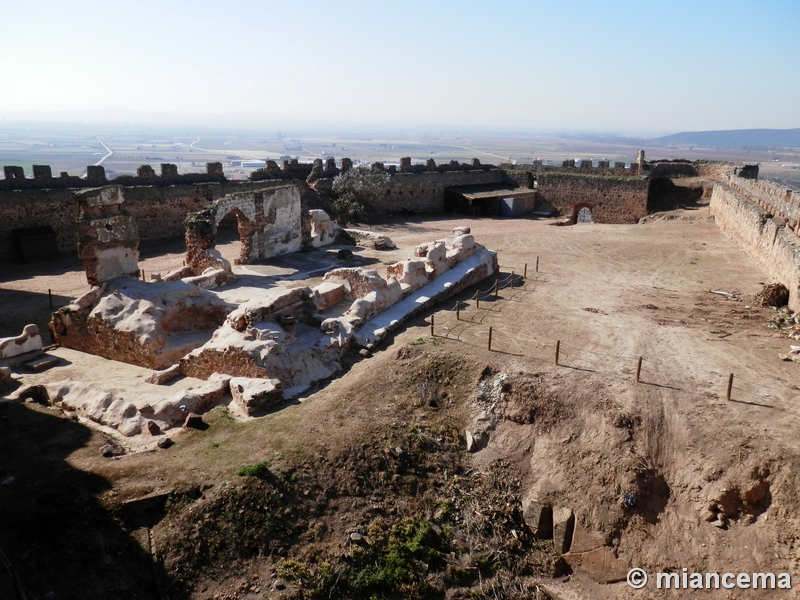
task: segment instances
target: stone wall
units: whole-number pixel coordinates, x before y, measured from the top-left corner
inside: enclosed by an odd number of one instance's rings
[[[377,211],[387,213],[429,213],[442,212],[444,208],[444,189],[453,186],[493,184],[504,182],[504,171],[497,169],[488,170],[475,170],[409,173],[395,173],[391,177],[382,199],[374,204]]]
[[[643,177],[623,177],[588,175],[578,173],[548,172],[537,175],[538,208],[546,209],[551,207],[563,215],[569,216],[574,220],[580,207],[589,207],[592,213],[593,221],[600,223],[619,224],[636,223],[647,214],[647,203],[650,180]]]
[[[83,260],[88,283],[94,287],[118,277],[138,277],[139,235],[135,220],[123,207],[124,197],[122,186],[113,185],[83,191],[76,195],[80,211],[77,227],[79,257]]]
[[[730,175],[725,179],[725,184],[741,193],[772,215],[787,221],[790,227],[799,233],[800,225],[800,193],[782,185],[767,181],[761,181]]]
[[[800,237],[787,225],[783,219],[774,217],[749,198],[733,187],[730,183],[736,183],[741,188],[746,187],[740,182],[727,181],[715,183],[711,198],[710,209],[718,227],[738,244],[764,271],[770,278],[785,285],[790,291],[789,307],[794,311],[800,310]]]
[[[136,176],[122,175],[108,181],[103,165],[88,165],[86,178],[71,176],[66,172],[62,172],[59,177],[52,177],[52,168],[48,165],[32,165],[33,179],[26,178],[22,167],[4,166],[5,179],[0,179],[0,190],[81,188],[101,186],[111,183],[124,186],[145,185],[167,185],[217,182],[226,181],[221,162],[206,163],[206,173],[178,174],[176,165],[162,162],[160,177],[150,165],[143,165],[138,168]]]
[[[242,242],[239,264],[247,264],[257,260],[298,251],[302,243],[301,224],[301,201],[298,186],[291,184],[254,191],[229,194],[201,210],[188,215],[185,220],[185,235],[187,254],[187,263],[198,276],[208,267],[230,269],[214,250],[218,225],[229,214],[234,214],[237,220],[239,232]]]
[[[286,181],[245,181],[163,186],[136,186],[124,187],[125,205],[126,211],[134,217],[142,240],[182,237],[184,232],[183,223],[187,215],[228,194],[238,191],[247,191],[285,185]],[[0,190],[0,260],[18,260],[12,235],[13,231],[20,228],[48,225],[55,231],[59,250],[63,252],[75,252],[77,245],[76,225],[78,218],[78,208],[75,189],[20,189],[7,191]]]

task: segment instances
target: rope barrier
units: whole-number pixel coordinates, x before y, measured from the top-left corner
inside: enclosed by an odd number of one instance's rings
[[[678,371],[682,374],[714,386],[729,379],[730,374],[710,370],[706,371],[687,368],[674,362],[664,362],[641,356],[622,355],[576,347],[572,344],[552,343],[543,343],[539,340],[522,337],[515,332],[509,334],[496,324],[484,331],[477,328],[492,313],[501,313],[508,302],[522,302],[524,292],[534,291],[541,284],[547,282],[550,274],[538,272],[526,283],[517,290],[517,279],[525,281],[526,277],[513,273],[501,278],[497,278],[487,290],[478,289],[469,299],[457,301],[453,308],[441,310],[446,315],[456,312],[457,321],[440,324],[439,329],[445,332],[444,338],[483,347],[491,329],[492,338],[488,343],[489,351],[499,351],[498,346],[523,351],[518,355],[537,360],[551,358],[556,351],[556,365],[561,358],[573,363],[577,360],[582,368],[588,365],[595,367],[600,366],[597,361],[602,361],[604,370],[609,367],[609,361],[626,361],[619,366],[627,373],[636,373],[634,380],[638,384],[643,373],[650,378],[667,379],[663,386],[669,387],[670,373]],[[800,396],[800,387],[786,383],[789,389],[782,389],[741,378],[736,374],[732,391],[783,406],[797,407],[800,403],[782,399],[787,395]],[[515,289],[510,298],[500,298],[496,292],[508,287]],[[471,306],[471,300],[480,312],[464,316],[459,314]],[[471,330],[475,334],[482,332],[479,344],[476,339],[470,342],[467,335]],[[481,307],[480,302],[494,296],[492,304],[488,307]],[[617,326],[613,329],[626,330],[630,328]],[[726,392],[720,392],[719,396],[726,399]],[[757,392],[746,388],[750,386],[755,387]],[[704,390],[703,397],[707,397],[708,390]],[[587,354],[597,358],[594,362]],[[572,366],[561,363],[566,367]]]

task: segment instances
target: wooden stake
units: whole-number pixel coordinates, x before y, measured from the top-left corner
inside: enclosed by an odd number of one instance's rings
[[[728,384],[727,389],[726,399],[729,401],[731,400],[731,395],[734,376],[733,372],[729,376]]]
[[[52,309],[53,307],[52,293],[51,289],[48,289],[49,303],[50,308]]]
[[[515,274],[513,270],[511,273],[511,280],[510,284],[513,289],[514,285]]]
[[[523,278],[526,278],[527,276],[527,263],[524,264]]]
[[[539,258],[537,255],[536,260],[535,272],[539,272]]]
[[[488,344],[488,350],[491,351],[492,341],[492,335],[493,331],[492,327],[489,327]]]
[[[479,309],[480,307],[480,291],[478,291],[476,295],[476,308]]]
[[[430,328],[430,333],[431,337],[434,337],[434,319],[435,319],[434,315],[431,315]]]
[[[457,301],[456,309],[456,313],[457,321],[460,321],[460,301]]]
[[[560,340],[557,340],[555,354],[555,365],[559,365],[560,345]]]
[[[499,280],[497,279],[496,278],[494,285],[494,294],[496,300],[498,296],[498,284]]]
[[[638,359],[637,369],[636,374],[636,382],[638,383],[640,382],[640,378],[642,363],[643,358],[640,356]]]

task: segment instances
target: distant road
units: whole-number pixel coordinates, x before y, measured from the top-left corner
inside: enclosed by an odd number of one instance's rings
[[[196,144],[199,142],[201,138],[199,136],[195,141],[190,144],[189,147],[195,150],[197,150],[210,153],[219,154],[225,154],[225,151],[213,150],[198,147],[194,144]]]
[[[507,161],[511,164],[516,164],[516,160],[511,159],[511,157],[506,157],[479,150],[473,147],[457,146],[452,146],[454,147],[462,149],[473,152],[484,154],[502,159],[502,160]]]
[[[99,166],[111,156],[114,154],[113,150],[108,147],[103,141],[98,138],[97,137],[98,142],[102,145],[107,152],[107,154],[100,159],[94,166]]]
[[[113,150],[109,147],[101,140],[98,137],[97,140],[103,147],[108,153],[93,165],[95,166],[99,166],[103,164],[106,160],[114,154]],[[88,173],[84,172],[81,178],[86,178]]]
[[[201,140],[199,136],[195,141],[190,144],[189,147],[195,150],[209,153],[226,155],[233,152],[237,152],[244,155],[250,159],[257,160],[266,160],[263,158],[257,157],[252,154],[253,151],[247,150],[234,150],[230,149],[214,150],[199,147],[195,145]],[[322,155],[315,155],[307,149],[303,148],[304,151],[312,155],[308,157],[302,156],[299,158],[309,158],[313,159]],[[283,153],[279,151],[274,152],[267,150],[268,154],[275,154],[279,156]]]

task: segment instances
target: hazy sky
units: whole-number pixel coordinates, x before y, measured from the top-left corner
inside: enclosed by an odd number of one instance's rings
[[[17,111],[122,108],[142,111],[209,113],[264,113],[343,124],[365,122],[533,128],[585,128],[604,131],[670,131],[770,127],[800,127],[800,0],[658,1],[481,1],[403,0],[394,2],[213,0],[136,0],[30,0],[3,4],[0,43],[0,114],[13,118]]]

